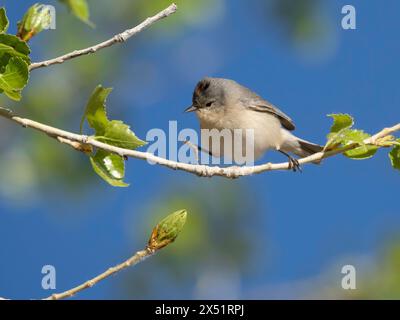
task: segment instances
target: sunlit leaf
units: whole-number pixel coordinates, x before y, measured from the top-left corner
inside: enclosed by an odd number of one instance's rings
[[[377,146],[369,145],[365,145],[365,144],[361,146],[351,150],[345,152],[344,155],[352,159],[359,160],[367,159],[373,157],[376,153],[379,148]]]
[[[17,36],[6,34],[0,34],[0,65],[5,66],[8,62],[11,57],[19,57],[23,59],[27,64],[30,64],[30,60],[29,56],[30,52],[30,49],[26,42],[21,40]]]
[[[394,168],[398,170],[400,170],[400,146],[398,145],[397,145],[390,151],[389,156],[390,160],[393,167]],[[400,139],[396,140],[400,143]]]
[[[330,132],[327,137],[328,141],[325,147],[325,150],[340,146],[346,146],[355,144],[360,146],[353,149],[344,152],[344,155],[350,158],[360,160],[370,158],[376,153],[379,147],[374,145],[365,144],[364,141],[371,136],[370,135],[361,130],[352,129],[354,122],[353,118],[347,114],[330,114],[329,116],[333,118],[333,124],[331,128]]]
[[[343,153],[348,157],[354,159],[359,159],[359,160],[371,158],[375,154],[379,148],[374,145],[366,145],[363,141],[370,137],[370,135],[366,133],[361,130],[346,129],[341,133],[342,138],[341,145],[349,145],[355,143],[357,143],[361,146]]]
[[[126,187],[130,185],[123,181],[125,173],[125,163],[124,159],[120,156],[103,150],[98,150],[95,155],[90,157],[91,164],[95,172],[102,178],[111,185],[115,187]]]
[[[341,139],[342,139],[341,135],[344,131],[344,130],[348,129],[352,127],[354,123],[353,119],[350,115],[346,114],[331,114],[327,116],[334,118],[333,119],[333,124],[327,137],[327,142],[324,149],[326,150],[334,147],[341,144],[340,143]]]
[[[122,121],[114,120],[109,122],[106,128],[103,136],[96,136],[95,138],[100,141],[108,144],[123,148],[130,149],[135,149],[142,146],[147,143],[140,139],[131,131],[129,126],[125,124]]]
[[[16,101],[20,101],[22,97],[22,90],[17,90],[13,91],[8,91],[4,93],[11,99]]]
[[[84,22],[94,28],[94,24],[90,21],[90,15],[89,8],[88,4],[86,0],[60,0],[61,2],[65,4],[74,15],[82,21]]]
[[[0,89],[3,90],[6,95],[10,98],[18,101],[22,97],[17,92],[23,89],[26,85],[29,77],[28,66],[25,61],[17,57],[12,57],[9,61],[3,73],[0,73]]]
[[[84,121],[87,119],[89,126],[95,130],[97,135],[104,135],[106,128],[109,122],[106,112],[106,107],[105,103],[108,96],[112,90],[112,88],[103,88],[100,84],[94,91],[91,96],[87,104],[86,109],[83,116],[81,121],[80,128],[81,133],[82,133]]]
[[[82,133],[84,121],[87,120],[90,127],[95,130],[95,134],[93,138],[104,143],[126,149],[135,149],[147,143],[141,140],[131,131],[129,126],[118,120],[109,120],[106,111],[106,99],[112,90],[112,88],[103,88],[100,84],[91,95],[80,124],[81,132]],[[94,157],[90,157],[94,169],[100,176],[110,184],[114,186],[128,186],[123,182],[124,174],[124,159],[120,156],[99,150]]]
[[[330,130],[330,133],[337,133],[344,129],[349,128],[353,126],[354,122],[353,118],[348,114],[331,114],[327,116],[334,118],[333,119],[333,124]]]
[[[1,7],[0,10],[0,33],[5,33],[7,31],[9,24],[8,17],[7,19],[6,11],[4,7]]]

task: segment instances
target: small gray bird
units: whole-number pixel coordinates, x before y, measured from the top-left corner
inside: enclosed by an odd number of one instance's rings
[[[289,154],[290,153],[303,157],[322,151],[323,147],[299,138],[295,136],[291,133],[295,128],[293,121],[285,114],[276,107],[249,89],[232,80],[220,78],[214,78],[206,77],[197,84],[193,94],[192,105],[184,111],[189,112],[195,111],[200,122],[201,129],[215,129],[219,131],[226,129],[230,130],[239,129],[252,129],[254,133],[254,159],[261,157],[268,149],[277,150],[289,158],[289,168],[295,171],[300,168],[298,161]],[[224,150],[206,150],[213,156],[224,156]],[[200,150],[204,151],[200,146]]]

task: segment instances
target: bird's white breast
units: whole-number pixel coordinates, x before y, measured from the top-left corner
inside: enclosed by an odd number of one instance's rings
[[[254,160],[260,157],[269,149],[279,149],[282,143],[282,130],[280,122],[275,116],[267,113],[254,111],[246,109],[241,109],[243,110],[227,112],[225,111],[218,114],[204,110],[197,111],[197,115],[200,121],[201,129],[215,129],[219,130],[228,129],[232,131],[235,129],[243,129],[243,139],[242,143],[246,144],[246,128],[254,131]],[[222,150],[210,150],[214,156],[221,156],[226,155],[226,151]],[[243,146],[241,150],[245,150],[245,146]],[[210,147],[213,144],[209,143]]]

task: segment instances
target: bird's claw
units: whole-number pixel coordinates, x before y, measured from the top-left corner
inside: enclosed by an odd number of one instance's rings
[[[288,168],[294,172],[298,171],[301,172],[302,172],[302,170],[300,164],[298,160],[294,158],[289,156],[288,158],[289,160],[289,166]]]

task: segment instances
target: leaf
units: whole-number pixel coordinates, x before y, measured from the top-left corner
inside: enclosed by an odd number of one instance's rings
[[[84,121],[87,119],[89,126],[95,130],[95,134],[93,138],[104,143],[126,149],[135,149],[147,143],[141,140],[131,131],[129,126],[125,124],[121,121],[115,120],[110,121],[107,116],[106,109],[106,100],[113,88],[103,88],[100,84],[93,92],[88,102],[80,124],[80,130],[82,134]],[[94,157],[90,157],[94,171],[110,184],[114,186],[129,186],[123,182],[124,174],[124,160],[121,156],[104,151],[99,150]]]
[[[156,251],[168,245],[174,241],[181,232],[186,222],[187,216],[187,210],[180,210],[171,214],[165,218],[160,222],[157,225],[153,230],[148,243],[148,248],[152,251]]]
[[[352,127],[354,123],[353,119],[350,115],[346,114],[329,114],[328,116],[333,118],[333,124],[331,127],[330,132],[327,137],[328,140],[323,150],[327,150],[333,148],[338,145],[340,145],[341,135],[344,131],[344,130],[348,129]]]
[[[28,66],[25,61],[17,57],[12,57],[9,61],[3,73],[0,73],[0,89],[4,91],[5,94],[10,98],[18,101],[21,99],[21,95],[17,92],[23,89],[26,85],[28,81],[29,75]]]
[[[96,140],[115,146],[122,148],[129,149],[135,149],[142,146],[147,143],[140,139],[131,131],[129,126],[125,124],[122,121],[114,120],[109,122],[106,128],[103,136],[95,136]]]
[[[390,160],[393,167],[394,168],[398,170],[400,170],[400,146],[398,145],[397,145],[390,151],[389,156]],[[396,141],[400,143],[400,139],[399,139]]]
[[[29,57],[15,50],[14,48],[3,43],[0,43],[0,57],[1,57],[6,54],[10,55],[11,56],[19,57],[21,58],[28,63],[30,63],[29,61]],[[2,65],[6,65],[8,61],[7,60],[3,60],[0,58],[1,63]]]
[[[329,114],[328,116],[333,118],[333,122],[334,121],[330,131],[332,133],[337,133],[344,129],[349,128],[353,126],[354,122],[353,118],[348,114]]]
[[[363,142],[372,135],[366,133],[361,130],[350,129],[346,129],[342,131],[341,136],[342,139],[341,144],[345,146],[345,145],[349,145],[355,143],[357,143],[361,146],[354,149],[345,152],[344,155],[350,158],[359,160],[371,158],[375,154],[379,148],[374,145],[367,145]]]
[[[125,124],[121,121],[115,120],[110,121],[107,117],[106,108],[106,100],[113,88],[103,88],[100,84],[92,94],[87,105],[86,109],[81,121],[80,128],[81,133],[82,133],[84,121],[87,119],[89,126],[95,130],[95,139],[102,142],[115,146],[128,149],[135,149],[146,144],[147,143],[140,139],[131,131],[129,126]]]
[[[29,55],[30,53],[30,49],[26,42],[13,35],[7,34],[0,34],[0,42],[12,47],[17,51],[25,55]]]
[[[30,60],[29,56],[30,52],[30,49],[26,42],[21,40],[17,36],[6,34],[0,34],[0,65],[5,66],[8,62],[11,57],[19,57],[23,59],[27,64],[30,64]]]
[[[86,109],[81,121],[80,128],[80,132],[82,133],[84,121],[87,119],[89,126],[95,130],[97,135],[104,135],[107,126],[109,122],[106,112],[106,108],[105,103],[108,96],[112,90],[112,88],[104,88],[100,85],[96,87],[87,104]]]
[[[50,7],[46,5],[36,3],[28,9],[23,18],[18,24],[18,29],[17,36],[21,39],[25,41],[30,40],[34,36],[43,30],[49,28],[52,22],[52,17]]]
[[[346,114],[331,114],[327,116],[333,117],[333,124],[331,128],[330,132],[327,136],[328,140],[325,146],[324,150],[331,149],[340,146],[346,146],[354,144],[358,144],[360,146],[353,149],[344,152],[344,155],[352,159],[358,159],[358,160],[370,158],[376,153],[379,147],[375,145],[368,145],[363,142],[370,137],[370,135],[361,130],[351,129],[354,124],[354,120],[350,115]]]
[[[358,160],[362,160],[370,158],[374,156],[379,148],[377,146],[369,145],[365,145],[365,144],[359,147],[348,151],[344,153],[344,155],[352,159]]]
[[[121,156],[102,150],[98,150],[95,155],[90,157],[91,164],[95,172],[102,178],[111,185],[117,187],[126,187],[130,185],[123,181],[125,173],[125,164],[124,160]]]
[[[7,17],[5,8],[3,7],[1,7],[0,10],[0,33],[4,33],[8,30],[9,22]]]
[[[22,97],[22,93],[20,92],[23,90],[18,90],[20,91],[8,91],[4,93],[11,99],[16,101],[20,101]]]
[[[89,26],[94,27],[94,25],[90,20],[90,15],[89,8],[88,4],[86,0],[60,0],[61,2],[65,4],[74,15],[82,21],[89,25]]]

